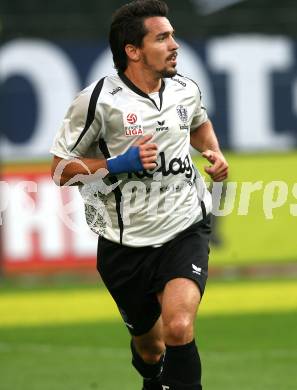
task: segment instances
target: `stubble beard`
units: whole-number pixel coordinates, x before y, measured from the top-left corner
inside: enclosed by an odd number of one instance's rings
[[[176,68],[170,69],[171,70],[165,68],[164,70],[160,71],[160,77],[163,78],[171,78],[175,76],[176,76],[177,72],[177,69]]]
[[[163,68],[165,69],[159,70],[155,70],[155,72],[159,78],[171,78],[177,75],[177,69],[173,67],[170,69],[166,67]],[[151,67],[151,65],[149,63],[148,59],[146,55],[144,55],[143,58],[143,62],[147,67]]]

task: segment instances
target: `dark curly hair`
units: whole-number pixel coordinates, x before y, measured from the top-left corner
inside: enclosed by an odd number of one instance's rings
[[[168,13],[168,6],[163,0],[135,0],[122,6],[113,14],[109,36],[109,41],[115,67],[119,71],[125,72],[127,66],[127,56],[125,51],[125,47],[127,44],[131,44],[137,47],[141,47],[144,36],[148,33],[144,25],[144,20],[147,18],[157,16],[166,17]]]

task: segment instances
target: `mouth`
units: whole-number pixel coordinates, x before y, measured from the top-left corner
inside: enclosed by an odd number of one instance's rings
[[[178,54],[176,53],[178,52],[175,52],[173,53],[169,56],[167,57],[167,61],[171,62],[175,64],[176,64],[176,59]]]

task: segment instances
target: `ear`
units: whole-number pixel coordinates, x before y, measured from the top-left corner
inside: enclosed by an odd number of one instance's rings
[[[131,44],[127,44],[125,47],[125,51],[127,56],[129,60],[136,62],[139,61],[140,57],[140,49],[135,46]]]

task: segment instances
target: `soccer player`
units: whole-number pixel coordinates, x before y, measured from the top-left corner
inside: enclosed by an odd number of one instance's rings
[[[105,284],[116,303],[131,336],[132,363],[143,378],[143,390],[201,390],[201,365],[194,334],[194,324],[198,307],[205,288],[208,273],[211,197],[200,174],[193,165],[189,151],[190,143],[210,162],[204,169],[214,181],[222,181],[227,177],[228,165],[221,151],[211,123],[202,102],[199,88],[191,79],[177,74],[178,45],[174,37],[174,30],[167,18],[168,9],[165,2],[157,0],[135,0],[119,8],[113,16],[110,31],[110,45],[117,74],[103,78],[83,90],[73,102],[55,139],[51,150],[53,154],[52,175],[57,185],[78,184],[85,202],[86,218],[92,230],[99,235],[97,268]]]

